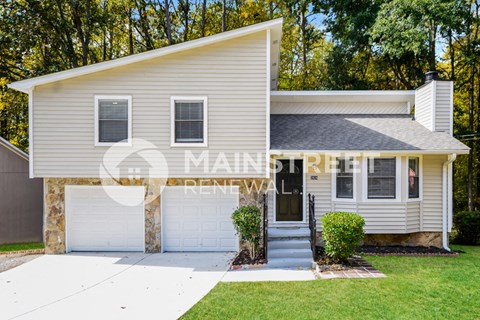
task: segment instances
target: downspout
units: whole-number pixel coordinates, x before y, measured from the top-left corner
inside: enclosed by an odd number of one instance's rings
[[[454,162],[457,156],[456,154],[452,154],[448,156],[448,160],[443,163],[442,182],[442,241],[442,245],[445,250],[451,251],[448,244],[448,228],[449,214],[452,214],[452,191],[450,175],[452,174],[451,169],[449,170],[450,165]]]

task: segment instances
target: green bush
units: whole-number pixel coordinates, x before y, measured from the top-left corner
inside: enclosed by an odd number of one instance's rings
[[[261,213],[259,208],[253,205],[246,205],[248,206],[243,206],[233,212],[232,217],[233,222],[236,230],[240,235],[242,240],[246,242],[249,248],[250,254],[252,259],[256,257],[261,237],[261,228],[262,220]]]
[[[322,217],[322,236],[324,240],[326,254],[336,262],[345,262],[349,257],[353,255],[360,242],[364,236],[364,229],[365,221],[361,216],[355,213],[341,212],[331,212]]]
[[[480,237],[480,212],[478,211],[469,212],[468,210],[464,212],[459,212],[454,215],[454,227],[457,233],[455,240],[457,243],[474,245],[479,243]]]

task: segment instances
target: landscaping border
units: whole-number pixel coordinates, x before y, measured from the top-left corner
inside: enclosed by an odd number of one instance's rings
[[[371,253],[357,252],[357,254],[360,254],[366,256],[385,256],[416,257],[458,257],[459,253],[458,252],[446,253]]]
[[[39,249],[29,249],[25,250],[7,251],[0,251],[0,255],[12,255],[21,254],[25,255],[40,254],[45,254],[45,249],[43,248]]]

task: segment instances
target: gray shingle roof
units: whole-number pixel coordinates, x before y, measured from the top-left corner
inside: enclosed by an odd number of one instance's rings
[[[271,115],[271,150],[278,150],[374,150],[451,151],[468,151],[468,147],[446,133],[440,132],[431,132],[413,119],[411,115],[399,115],[367,114],[357,115],[345,114],[341,115],[325,114],[307,115],[293,114],[281,115]]]

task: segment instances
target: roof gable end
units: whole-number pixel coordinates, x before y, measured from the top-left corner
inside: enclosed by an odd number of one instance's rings
[[[281,18],[233,30],[210,36],[189,41],[149,51],[107,61],[67,70],[33,78],[14,82],[8,85],[8,87],[22,92],[27,93],[36,86],[47,84],[110,69],[167,55],[187,50],[201,47],[215,43],[228,40],[266,30],[273,30],[274,37],[269,45],[275,47],[271,51],[271,60],[278,60],[279,56],[279,48],[283,19]],[[278,68],[272,68],[271,78],[276,80],[276,75],[278,72]],[[278,66],[278,61],[274,64]]]

